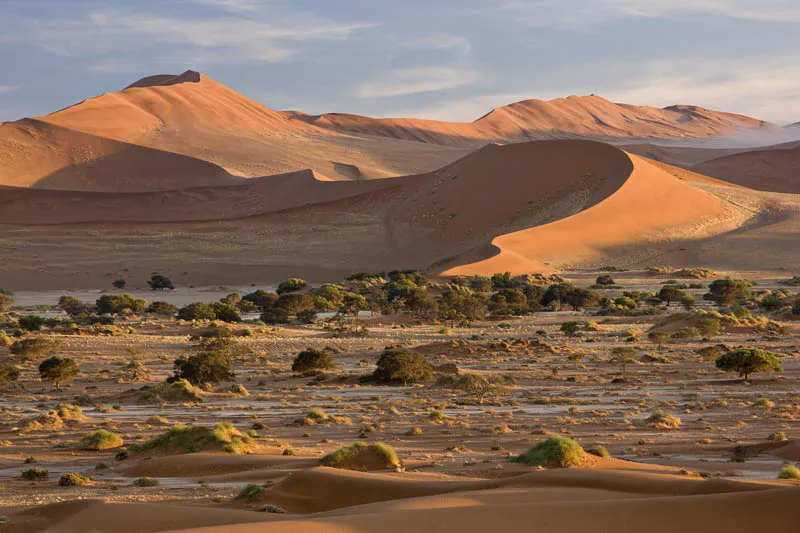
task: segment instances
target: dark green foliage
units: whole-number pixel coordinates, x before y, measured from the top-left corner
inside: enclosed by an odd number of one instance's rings
[[[307,281],[297,278],[291,278],[281,283],[280,283],[276,291],[278,295],[294,292],[301,290],[307,286]]]
[[[67,473],[62,476],[59,480],[59,486],[67,487],[76,486],[85,486],[91,484],[91,478],[88,477],[79,473]]]
[[[17,382],[21,374],[20,368],[14,365],[8,364],[0,364],[0,385],[12,383]]]
[[[270,308],[274,306],[278,299],[278,294],[272,293],[260,289],[242,297],[242,302],[249,302],[262,311]]]
[[[570,467],[579,466],[583,459],[584,451],[576,441],[570,438],[559,435],[551,435],[537,444],[526,452],[510,459],[513,462],[521,463],[530,466],[559,467]]]
[[[321,372],[327,370],[331,370],[337,368],[332,354],[327,351],[310,348],[300,352],[293,362],[292,367],[292,371],[307,374]]]
[[[22,471],[21,476],[23,479],[31,481],[41,481],[47,479],[49,476],[49,471],[39,468],[33,468],[26,470]]]
[[[22,330],[29,331],[39,331],[45,323],[45,319],[37,315],[26,315],[19,318],[18,321],[19,326]]]
[[[174,317],[177,312],[177,307],[174,305],[167,302],[159,301],[154,301],[147,307],[146,312],[153,314],[164,317]]]
[[[232,359],[230,353],[224,350],[214,349],[179,358],[174,361],[174,380],[184,379],[194,385],[223,382],[232,380],[234,376],[232,368]]]
[[[673,302],[677,302],[686,297],[687,295],[683,291],[672,285],[664,285],[658,294],[658,298],[662,301],[669,305]]]
[[[93,308],[90,304],[83,302],[72,296],[61,296],[58,302],[58,306],[70,316],[88,315],[94,312]]]
[[[611,276],[607,274],[603,274],[603,275],[598,276],[595,283],[598,285],[604,286],[608,286],[616,284],[615,283],[615,282]]]
[[[417,352],[409,350],[388,350],[381,355],[377,363],[377,367],[372,377],[377,381],[387,383],[401,383],[405,384],[429,381],[433,380],[434,376],[433,368],[428,362],[423,355]]]
[[[782,367],[780,363],[780,359],[773,353],[765,350],[754,348],[744,348],[733,351],[730,351],[722,355],[717,359],[715,364],[718,369],[725,371],[738,373],[747,382],[751,374],[761,372],[782,372]]]
[[[112,286],[118,289],[123,289],[125,288],[127,284],[126,280],[122,279],[118,279],[112,282]]]
[[[725,279],[716,280],[709,285],[709,291],[705,296],[706,300],[711,300],[721,305],[730,305],[741,299],[749,298],[751,294],[750,290],[752,283],[748,281],[740,279],[731,279],[727,278]]]
[[[216,319],[216,313],[214,309],[211,305],[203,303],[193,303],[181,308],[176,315],[180,319],[189,321],[194,320],[212,320]]]
[[[45,338],[47,337],[29,337],[15,342],[10,346],[10,354],[32,357],[48,355],[55,353],[61,345],[61,341]]]
[[[54,383],[59,390],[61,383],[67,382],[72,380],[79,374],[79,370],[74,360],[69,358],[51,357],[42,362],[38,368],[42,381],[50,381]]]
[[[215,302],[211,304],[211,306],[217,320],[230,323],[236,323],[241,322],[241,318],[236,308],[229,304],[221,302]]]
[[[157,290],[161,291],[166,290],[173,290],[174,286],[169,278],[160,274],[154,274],[147,282],[151,290]]]
[[[106,294],[100,297],[96,302],[95,308],[99,314],[109,314],[113,315],[126,312],[137,313],[143,312],[146,306],[146,301],[142,299],[135,299],[131,294],[111,295]]]

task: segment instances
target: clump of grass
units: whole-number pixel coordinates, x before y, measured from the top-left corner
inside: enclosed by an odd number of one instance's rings
[[[32,481],[39,481],[47,479],[49,476],[49,471],[39,468],[33,468],[23,471],[20,476],[24,479]]]
[[[85,486],[91,483],[91,478],[82,474],[72,472],[74,473],[67,473],[61,476],[59,480],[59,486],[69,487],[76,486]]]
[[[788,438],[784,432],[780,431],[773,433],[768,436],[767,440],[775,442],[785,441],[789,439]]]
[[[124,443],[123,439],[117,434],[103,429],[101,429],[85,435],[76,445],[76,447],[82,450],[99,451],[121,447]]]
[[[139,403],[151,404],[159,404],[167,402],[179,402],[183,403],[187,402],[196,403],[202,402],[202,391],[184,379],[180,379],[172,382],[163,382],[144,391],[139,399]]]
[[[142,477],[134,480],[133,485],[139,487],[152,487],[159,485],[158,479],[151,477]]]
[[[753,402],[752,407],[762,409],[771,409],[775,407],[775,403],[768,398],[762,397]]]
[[[410,436],[419,436],[423,434],[423,432],[422,428],[421,428],[417,426],[410,428],[407,434]]]
[[[158,415],[153,415],[155,416],[152,416],[147,419],[147,423],[153,425],[166,425],[169,423],[168,419],[162,416]]]
[[[260,511],[269,513],[282,514],[286,514],[287,512],[285,509],[277,505],[271,504],[266,504],[260,508]]]
[[[800,469],[793,465],[787,465],[781,469],[778,475],[778,479],[785,479],[800,480]]]
[[[248,484],[238,493],[235,499],[245,499],[251,501],[258,501],[261,497],[264,491],[264,486],[257,484]]]
[[[315,421],[323,421],[328,420],[329,417],[321,408],[313,407],[306,412],[305,417],[307,419]]]
[[[349,446],[343,447],[323,457],[319,462],[324,466],[355,470],[374,470],[400,467],[400,462],[395,452],[389,445],[379,442],[368,445],[360,441]]]
[[[196,425],[175,424],[167,431],[146,442],[131,446],[130,450],[136,452],[156,450],[161,450],[169,452],[192,453],[207,449],[219,449],[234,454],[248,454],[256,450],[258,446],[255,440],[248,435],[241,432],[230,424],[226,423],[218,423],[212,428]]]
[[[589,453],[598,457],[607,458],[612,457],[608,451],[603,445],[597,445],[585,450]]]
[[[68,421],[81,421],[87,419],[84,415],[80,406],[68,403],[64,403],[59,405],[56,412],[59,417],[63,420]]]
[[[659,409],[646,419],[645,423],[649,426],[659,429],[678,429],[681,425],[681,420],[678,418],[668,413],[663,410]]]
[[[521,463],[530,466],[559,467],[572,467],[580,465],[584,457],[585,452],[581,446],[573,439],[555,434],[553,434],[538,443],[526,452],[510,459],[511,462]]]

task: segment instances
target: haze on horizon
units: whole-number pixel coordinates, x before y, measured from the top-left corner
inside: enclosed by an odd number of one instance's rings
[[[618,102],[660,107],[680,103],[739,113],[781,124],[800,121],[800,4],[789,0],[764,0],[757,6],[745,0],[577,0],[567,3],[556,0],[444,0],[434,3],[410,0],[401,5],[363,0],[188,0],[127,2],[120,0],[6,0],[0,3],[0,51],[5,61],[0,73],[0,121],[45,114],[104,92],[118,90],[146,75],[197,70],[274,109],[298,109],[309,113],[346,112],[376,116],[408,116],[461,121],[472,121],[492,108],[518,100],[594,93]]]

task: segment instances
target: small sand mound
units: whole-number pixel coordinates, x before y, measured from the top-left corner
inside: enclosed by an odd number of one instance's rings
[[[395,469],[400,468],[400,462],[394,450],[389,446],[380,442],[368,445],[360,442],[342,448],[323,457],[319,462],[324,466],[353,470],[368,471]]]
[[[185,380],[181,379],[173,382],[164,382],[152,387],[144,387],[138,391],[137,403],[142,404],[154,404],[171,403],[202,402],[202,392]]]

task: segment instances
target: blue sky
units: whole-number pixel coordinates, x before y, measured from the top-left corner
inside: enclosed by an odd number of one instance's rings
[[[682,103],[738,112],[780,123],[800,121],[800,0],[320,0],[0,0],[0,121],[43,114],[104,92],[117,90],[146,75],[196,69],[270,107],[316,113],[338,111],[380,116],[406,116],[469,121],[500,105],[528,98],[545,98],[594,93],[619,102],[660,106]]]

